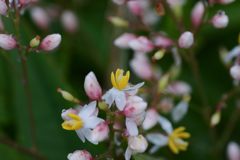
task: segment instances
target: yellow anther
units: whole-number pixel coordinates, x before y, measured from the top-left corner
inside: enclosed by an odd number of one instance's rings
[[[129,84],[128,83],[130,77],[130,73],[128,70],[124,76],[124,71],[120,69],[117,69],[114,75],[113,71],[111,74],[111,82],[114,88],[119,89],[117,90],[121,90],[125,88],[127,88],[125,87]]]
[[[75,114],[69,113],[68,116],[69,118],[70,116],[71,120],[65,120],[62,124],[62,128],[66,130],[77,130],[82,128],[84,124],[82,120],[79,116]]]
[[[176,129],[169,135],[168,143],[168,147],[169,146],[173,153],[177,154],[181,151],[185,151],[187,149],[188,145],[189,144],[182,139],[185,139],[190,137],[190,134],[186,132],[184,132],[185,128],[186,127],[180,127]]]

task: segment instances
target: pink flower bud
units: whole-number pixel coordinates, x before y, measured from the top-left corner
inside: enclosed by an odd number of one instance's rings
[[[49,25],[50,20],[48,14],[47,16],[47,12],[43,9],[39,7],[34,7],[36,8],[32,8],[30,12],[32,18],[35,23],[39,28],[43,29],[47,29]]]
[[[191,14],[191,18],[192,24],[196,27],[197,27],[201,24],[204,13],[205,7],[204,9],[204,5],[202,1],[200,1],[196,3],[193,9]]]
[[[227,147],[227,150],[228,160],[239,160],[240,158],[240,148],[238,144],[234,142],[230,142]]]
[[[144,120],[142,126],[144,130],[148,130],[150,129],[156,125],[158,121],[158,114],[156,110],[154,109],[150,109],[148,110],[147,110],[145,119]]]
[[[141,97],[135,96],[129,96],[127,100],[127,102],[126,106],[123,111],[124,115],[128,117],[135,117],[133,116],[143,113],[147,106],[147,104]]]
[[[163,48],[168,48],[172,46],[173,45],[173,41],[169,38],[161,35],[157,35],[159,36],[154,37],[153,41],[155,46]]]
[[[130,41],[129,44],[130,48],[138,52],[142,52],[144,53],[152,51],[154,48],[153,44],[149,39],[144,36],[141,36],[137,38]]]
[[[178,82],[174,82],[169,85],[166,90],[167,93],[179,96],[187,95],[191,92],[191,88],[187,83],[180,81],[176,81]]]
[[[6,50],[10,50],[15,48],[17,47],[17,43],[15,39],[10,35],[4,34],[0,34],[0,47]]]
[[[67,158],[69,159],[67,160],[93,160],[93,158],[89,152],[85,150],[77,150],[72,153],[68,154]]]
[[[142,1],[134,0],[132,1],[128,1],[127,4],[128,7],[131,12],[135,15],[139,16],[143,15],[143,13],[146,8],[148,4],[147,1]]]
[[[71,11],[64,11],[61,17],[61,21],[64,28],[67,32],[73,33],[77,31],[78,27],[78,19],[75,14]]]
[[[184,48],[189,48],[193,45],[194,41],[194,38],[192,33],[188,31],[187,31],[183,33],[182,33],[178,41],[179,47]]]
[[[51,51],[58,47],[61,41],[61,35],[59,34],[52,34],[47,36],[42,40],[42,41],[40,45],[40,49],[44,51]]]
[[[94,128],[91,134],[91,139],[92,141],[97,143],[100,142],[101,142],[107,139],[109,135],[109,129],[108,124],[107,122],[103,122],[99,124],[98,124],[96,128]]]
[[[84,86],[85,91],[89,98],[93,100],[97,100],[101,99],[102,94],[102,90],[100,85],[99,84],[95,75],[93,72],[89,72],[91,73],[87,73],[89,74],[85,77]]]
[[[4,15],[4,17],[7,13],[8,8],[6,3],[5,0],[0,0],[0,15]]]
[[[230,75],[231,73],[232,78],[238,81],[240,81],[240,65],[235,65],[233,66],[232,66],[230,70]]]
[[[153,71],[149,61],[147,57],[145,56],[147,55],[141,54],[135,54],[133,59],[130,61],[130,65],[135,74],[141,78],[145,80],[149,80],[151,79],[153,75]]]
[[[226,15],[224,11],[219,11],[212,19],[211,23],[212,21],[212,23],[215,28],[224,28],[228,25],[229,19],[227,15]]]
[[[64,110],[66,109],[62,110],[62,112],[61,116],[63,120],[70,120],[71,119],[68,115],[69,113],[76,114],[78,113],[78,111],[74,109],[70,108],[66,110]]]
[[[129,48],[129,42],[137,37],[133,34],[129,33],[125,33],[123,34],[117,38],[114,42],[114,45],[120,48],[126,49],[124,48]]]
[[[216,3],[221,4],[225,4],[223,5],[229,4],[235,1],[236,0],[209,0],[210,5],[211,4],[216,4],[214,3],[218,4]]]

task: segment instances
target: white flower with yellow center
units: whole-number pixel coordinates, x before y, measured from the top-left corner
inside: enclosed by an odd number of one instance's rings
[[[133,86],[129,85],[130,72],[128,70],[124,76],[124,71],[121,69],[117,69],[117,70],[114,75],[113,71],[111,74],[111,82],[113,86],[113,88],[106,92],[102,97],[103,100],[111,107],[114,102],[115,102],[117,108],[121,111],[123,110],[126,104],[126,96],[129,95],[134,95],[137,93],[138,89],[144,85],[144,82],[140,83],[137,84]]]
[[[187,150],[188,144],[189,146],[188,142],[182,140],[190,137],[190,135],[189,133],[184,131],[185,129],[185,127],[181,127],[174,129],[173,128],[171,123],[165,118],[161,116],[159,116],[159,122],[162,128],[168,134],[166,135],[159,133],[152,133],[147,135],[147,137],[148,141],[152,143],[154,146],[150,149],[150,153],[154,153],[155,152],[160,148],[164,146],[168,145],[171,150],[174,154],[178,154],[180,151],[184,151]]]
[[[98,111],[98,110],[96,107],[96,101],[90,103],[89,104],[82,107],[78,113],[71,112],[67,113],[66,119],[65,117],[64,120],[65,120],[62,124],[62,128],[66,130],[69,130],[76,131],[77,134],[82,141],[85,142],[85,138],[89,141],[94,144],[97,144],[97,142],[96,142],[91,139],[91,135],[92,129],[94,129],[99,123],[103,122],[103,119],[97,117]]]

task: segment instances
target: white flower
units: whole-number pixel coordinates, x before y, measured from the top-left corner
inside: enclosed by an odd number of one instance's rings
[[[113,87],[113,88],[106,92],[102,97],[103,100],[111,107],[114,102],[115,102],[117,108],[121,111],[123,110],[126,105],[127,101],[126,96],[129,95],[134,95],[137,93],[138,89],[144,85],[144,83],[140,83],[136,85],[132,86],[128,83],[130,76],[130,72],[128,71],[125,76],[124,74],[124,71],[118,68],[115,74],[112,72],[111,76],[111,80]]]
[[[184,127],[180,127],[175,129],[173,129],[172,124],[165,118],[161,116],[159,116],[158,121],[160,124],[162,128],[166,133],[167,135],[159,133],[151,133],[147,135],[147,140],[153,144],[153,146],[150,150],[150,153],[154,153],[155,152],[160,148],[164,146],[168,145],[172,152],[176,154],[177,154],[181,151],[182,151],[186,150],[188,146],[188,142],[182,140],[190,137],[190,134],[184,131],[185,129]]]
[[[127,149],[125,153],[125,160],[130,160],[132,155],[137,153],[141,153],[145,152],[148,146],[148,142],[146,140],[142,135],[137,135],[139,136],[130,136],[128,139],[128,145]]]
[[[91,140],[91,132],[99,123],[103,122],[103,119],[97,117],[98,111],[98,110],[96,107],[96,101],[90,103],[89,104],[84,106],[81,108],[80,109],[78,114],[71,113],[67,113],[69,118],[65,120],[62,124],[63,129],[68,130],[75,130],[80,139],[84,142],[85,142],[85,138],[89,141],[93,143],[93,144],[97,144],[97,143]]]
[[[218,11],[218,12],[212,19],[212,23],[215,28],[223,28],[227,27],[228,23],[229,23],[229,19],[227,15],[226,15],[224,11]]]

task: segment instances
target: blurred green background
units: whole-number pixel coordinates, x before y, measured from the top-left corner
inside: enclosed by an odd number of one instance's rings
[[[39,35],[42,37],[52,33],[60,33],[62,36],[62,42],[59,48],[52,53],[31,53],[28,59],[28,66],[30,78],[30,85],[33,98],[33,103],[37,134],[37,146],[41,153],[51,160],[62,160],[66,159],[67,154],[77,149],[87,148],[94,155],[104,152],[108,146],[103,143],[97,146],[87,143],[83,144],[74,132],[69,132],[61,129],[61,111],[65,108],[73,107],[73,104],[64,101],[56,91],[58,87],[68,90],[80,99],[87,102],[87,98],[83,89],[84,76],[90,71],[94,71],[102,86],[106,88],[109,86],[109,73],[117,67],[129,68],[127,62],[132,53],[127,54],[113,46],[113,39],[122,33],[127,31],[131,33],[131,29],[116,29],[107,21],[107,17],[111,15],[117,15],[117,6],[113,4],[110,0],[46,0],[39,3],[43,6],[51,6],[58,5],[62,9],[69,9],[76,13],[79,19],[79,29],[77,33],[71,34],[64,32],[59,19],[54,19],[50,28],[46,31],[42,31],[35,26],[30,17],[28,11],[22,16],[21,23],[21,42],[27,44],[34,36]],[[209,18],[220,9],[224,10],[229,17],[230,21],[229,25],[226,29],[220,30],[215,29],[209,25],[204,26],[200,32],[197,41],[198,46],[196,53],[208,100],[211,107],[215,107],[217,101],[221,98],[222,94],[231,89],[232,83],[228,70],[223,66],[220,60],[218,51],[221,46],[226,46],[229,50],[237,44],[237,37],[240,30],[240,0],[235,0],[237,1],[227,6],[219,5],[210,9]],[[6,135],[12,139],[27,147],[31,145],[28,116],[26,108],[26,98],[24,94],[22,83],[20,62],[18,55],[15,51],[7,52],[0,49],[0,135]],[[171,159],[193,159],[197,160],[210,159],[226,159],[225,152],[225,146],[217,156],[212,153],[212,149],[217,143],[222,133],[228,124],[226,123],[234,110],[235,105],[232,100],[223,111],[223,116],[220,125],[216,127],[216,136],[214,140],[210,137],[208,124],[207,126],[202,117],[191,108],[196,108],[201,109],[201,104],[199,101],[199,96],[196,91],[196,84],[194,80],[190,69],[188,65],[184,63],[182,72],[179,79],[189,82],[193,87],[193,96],[190,107],[189,113],[179,125],[184,125],[191,134],[190,145],[188,151],[176,156],[171,154],[168,148],[161,149],[155,156],[160,158],[165,156]],[[176,31],[174,23],[170,17],[166,14],[154,28],[157,31],[165,31],[175,39],[180,35]],[[0,160],[23,160],[32,158],[4,145],[0,144]],[[188,1],[184,8],[184,20],[187,26],[190,22],[189,14],[193,5],[197,1]],[[233,131],[229,140],[233,140],[240,143],[240,126],[238,125]],[[3,18],[9,33],[13,33],[12,25],[7,18]],[[168,66],[168,57],[159,62],[160,67]]]

